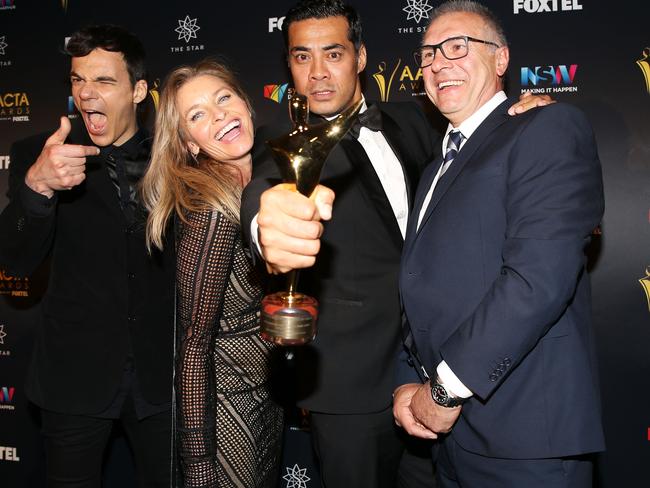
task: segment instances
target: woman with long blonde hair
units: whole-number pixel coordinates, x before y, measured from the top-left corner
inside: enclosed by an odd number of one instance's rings
[[[161,248],[165,231],[171,221],[175,222],[177,257],[177,321],[181,336],[176,368],[177,430],[185,486],[262,488],[276,486],[283,412],[271,399],[268,386],[270,345],[259,336],[260,303],[262,296],[260,276],[244,252],[239,223],[240,196],[251,175],[253,132],[252,110],[249,100],[231,71],[224,65],[212,60],[204,60],[192,66],[181,66],[168,75],[161,94],[150,166],[143,179],[143,199],[148,210],[147,244]]]

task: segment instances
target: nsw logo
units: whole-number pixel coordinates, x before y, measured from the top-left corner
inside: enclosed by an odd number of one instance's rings
[[[8,387],[4,386],[0,388],[0,410],[9,410],[13,411],[15,408],[13,404],[12,405],[15,391],[15,387]]]
[[[578,68],[577,64],[569,65],[549,65],[529,67],[522,67],[520,73],[521,86],[524,87],[521,92],[542,93],[578,92],[578,88],[574,84],[575,79]]]
[[[15,387],[6,387],[4,386],[0,388],[0,402],[1,404],[12,403],[15,391]]]

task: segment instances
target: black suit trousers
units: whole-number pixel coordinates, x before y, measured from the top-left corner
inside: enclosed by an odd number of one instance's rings
[[[395,425],[391,408],[375,413],[353,414],[330,414],[311,412],[312,441],[318,458],[322,485],[326,488],[348,487],[354,488],[435,488],[434,472],[431,456],[431,446],[429,442],[410,437]]]
[[[45,442],[48,488],[100,488],[102,484],[102,465],[105,449],[115,422],[120,422],[134,455],[138,488],[168,488],[170,484],[171,460],[171,409],[138,420],[131,396],[126,400],[119,419],[100,418],[81,415],[64,414],[41,409],[42,431]]]
[[[378,413],[350,414],[331,414],[311,412],[311,422],[313,441],[320,466],[322,485],[328,488],[346,487],[363,488],[394,488],[396,484],[397,474],[403,448],[397,434],[397,428],[392,419],[392,407]]]

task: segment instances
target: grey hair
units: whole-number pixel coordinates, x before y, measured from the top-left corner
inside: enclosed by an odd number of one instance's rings
[[[449,0],[439,5],[431,14],[429,25],[444,14],[464,12],[475,14],[482,18],[487,25],[493,32],[496,36],[496,41],[500,47],[507,46],[507,41],[504,30],[498,17],[486,6],[478,2],[471,0]]]

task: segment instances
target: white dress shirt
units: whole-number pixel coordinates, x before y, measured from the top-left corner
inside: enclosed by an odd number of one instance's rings
[[[457,152],[459,152],[472,134],[478,127],[497,106],[507,99],[506,95],[503,91],[499,91],[489,100],[468,118],[457,127],[455,127],[450,123],[447,128],[445,136],[442,142],[442,154],[445,154],[450,132],[455,129],[460,131],[464,137]],[[431,198],[434,190],[439,180],[443,173],[443,164],[440,168],[434,179],[427,193],[419,214],[417,228],[418,230]]]
[[[379,179],[396,218],[403,238],[405,235],[408,218],[408,201],[405,177],[402,166],[381,131],[373,131],[365,127],[361,127],[358,139],[369,159]],[[261,255],[261,248],[258,241],[257,214],[251,223],[251,237]],[[364,97],[360,113],[368,109]],[[333,120],[333,116],[327,120]]]

